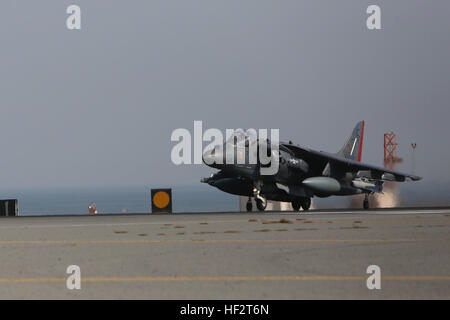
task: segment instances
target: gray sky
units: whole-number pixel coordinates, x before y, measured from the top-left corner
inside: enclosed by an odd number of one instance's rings
[[[380,165],[383,157],[383,133],[390,130],[397,131],[400,155],[405,159],[399,170],[411,171],[411,141],[417,142],[416,172],[428,181],[445,182],[450,180],[449,118],[450,114],[450,1],[389,1],[245,0],[47,1],[3,0],[0,15],[0,105],[1,184],[3,188],[168,185],[196,183],[212,170],[202,165],[177,167],[170,162],[171,132],[178,127],[193,130],[193,120],[203,120],[205,128],[280,128],[281,139],[326,151],[337,151],[345,141],[358,120],[366,120],[363,161]],[[67,6],[74,3],[82,8],[82,31],[68,31],[65,25]],[[382,11],[382,30],[370,31],[365,27],[366,9],[369,4],[379,4]]]

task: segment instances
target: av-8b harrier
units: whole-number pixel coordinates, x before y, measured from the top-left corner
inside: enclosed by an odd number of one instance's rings
[[[262,211],[266,208],[267,200],[290,202],[295,211],[310,209],[312,197],[346,196],[360,194],[364,194],[363,209],[369,209],[369,195],[382,192],[384,181],[393,181],[402,182],[408,179],[414,181],[420,180],[420,177],[361,162],[361,158],[364,128],[364,121],[360,121],[356,126],[347,142],[341,150],[335,154],[310,149],[291,143],[279,143],[277,153],[273,152],[270,140],[261,141],[257,139],[252,142],[248,135],[242,131],[243,137],[237,138],[236,135],[228,140],[221,148],[215,148],[204,153],[203,158],[204,163],[220,171],[200,181],[231,194],[249,197],[247,204],[247,212],[252,210],[251,197],[255,199],[258,210]],[[262,174],[261,170],[266,166],[260,161],[259,153],[262,143],[267,144],[263,147],[271,157],[278,157],[278,169],[275,174],[269,175]],[[237,159],[243,155],[248,160],[253,151],[257,160],[252,165],[249,160],[241,164]],[[226,161],[226,150],[234,150],[232,154],[234,161]],[[251,148],[253,142],[257,144],[255,148]]]

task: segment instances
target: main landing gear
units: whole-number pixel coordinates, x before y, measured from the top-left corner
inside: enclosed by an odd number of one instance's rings
[[[305,198],[301,203],[302,208],[304,211],[308,211],[311,205],[311,198]]]
[[[364,210],[368,210],[370,206],[369,203],[369,198],[368,193],[365,193],[365,195],[363,203],[363,208]]]
[[[309,210],[309,209],[311,205],[311,199],[309,198],[303,198],[305,199],[295,201],[291,201],[293,202],[291,203],[294,211],[300,211],[300,207],[301,208],[305,211]]]

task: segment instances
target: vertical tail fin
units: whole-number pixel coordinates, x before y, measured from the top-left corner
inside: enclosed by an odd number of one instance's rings
[[[353,131],[347,142],[341,149],[337,154],[337,155],[348,159],[355,160],[359,162],[361,161],[362,149],[363,138],[364,132],[364,121],[358,122]]]

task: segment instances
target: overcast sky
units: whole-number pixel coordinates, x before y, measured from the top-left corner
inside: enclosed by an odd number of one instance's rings
[[[398,135],[399,153],[405,160],[399,169],[411,172],[411,142],[416,142],[416,172],[428,181],[450,181],[450,126],[450,1],[397,1],[237,0],[47,1],[3,0],[0,12],[0,106],[1,184],[3,188],[110,186],[142,186],[193,184],[212,171],[203,165],[176,167],[170,160],[172,130],[179,128],[193,129],[193,120],[203,120],[205,128],[279,128],[282,139],[324,151],[337,152],[348,137],[357,121],[366,120],[363,161],[381,166],[383,157],[383,133],[393,129]],[[82,9],[82,31],[66,30],[66,7],[77,3]],[[366,28],[366,8],[370,3],[381,6],[382,30],[370,31]]]

